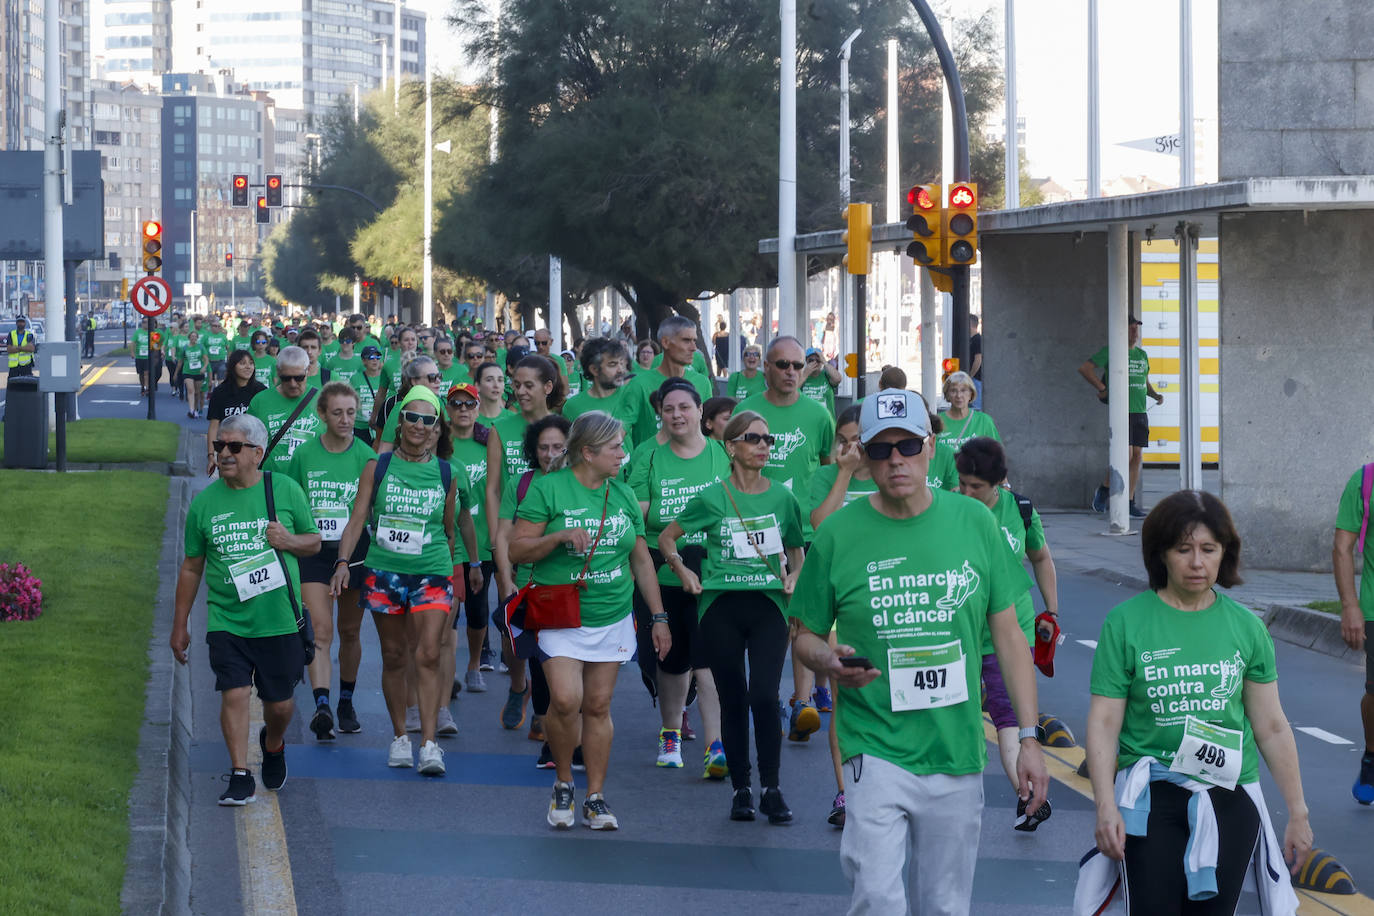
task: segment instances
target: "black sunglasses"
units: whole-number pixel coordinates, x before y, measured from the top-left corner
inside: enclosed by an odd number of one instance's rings
[[[485,350],[472,350],[465,353],[465,358],[469,360],[485,358]]]
[[[297,374],[293,375],[279,374],[278,378],[283,382],[304,382],[307,376],[304,374]]]
[[[217,454],[227,447],[231,454],[238,455],[244,447],[254,448],[257,447],[250,443],[239,441],[228,441],[216,439],[212,443],[213,450]]]
[[[790,361],[780,359],[773,361],[773,365],[778,369],[784,371],[790,368],[796,371],[802,371],[805,367],[805,363],[798,361]]]
[[[413,411],[402,411],[401,418],[407,422],[428,427],[434,426],[438,419],[436,415],[421,414]]]
[[[454,352],[452,349],[446,348],[436,348],[436,355],[448,355]]]
[[[864,446],[865,453],[870,460],[879,461],[888,460],[894,448],[903,456],[912,457],[920,454],[924,443],[924,439],[916,437],[901,440],[895,443],[887,442],[873,442]]]
[[[462,409],[474,409],[478,406],[478,402],[474,400],[467,399],[455,401],[453,400],[448,401],[448,405],[453,408]]]
[[[433,373],[429,373],[426,375],[426,379],[431,382],[438,382],[442,380],[442,377],[440,373],[435,372]]]
[[[752,445],[762,442],[766,443],[770,447],[775,444],[776,438],[772,433],[766,433],[747,432],[737,437],[732,441],[743,441]]]

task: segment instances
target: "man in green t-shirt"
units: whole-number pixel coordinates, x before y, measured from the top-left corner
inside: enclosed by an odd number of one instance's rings
[[[249,404],[247,413],[263,422],[270,436],[274,436],[296,410],[305,394],[309,355],[299,347],[289,346],[280,351],[277,361],[278,385],[255,394]],[[323,430],[323,421],[311,405],[307,405],[298,415],[285,434],[281,436],[268,457],[267,469],[286,472],[293,452],[303,442],[315,437]]]
[[[1364,484],[1365,474],[1374,475],[1374,466],[1358,468],[1347,481],[1338,505],[1333,542],[1333,572],[1341,606],[1341,631],[1343,639],[1353,651],[1365,650],[1365,693],[1361,696],[1360,708],[1365,744],[1359,775],[1353,789],[1356,800],[1365,806],[1374,802],[1374,537],[1370,537],[1368,496]],[[1360,564],[1360,580],[1357,592],[1355,577],[1357,559]]]
[[[1159,404],[1163,404],[1163,396],[1154,389],[1149,381],[1149,359],[1145,350],[1139,346],[1141,320],[1132,316],[1129,320],[1128,362],[1129,464],[1129,513],[1131,518],[1144,518],[1147,513],[1136,504],[1136,495],[1143,458],[1143,448],[1149,444],[1149,425],[1146,398],[1152,398]],[[1106,382],[1109,347],[1104,346],[1078,368],[1079,374],[1093,386],[1101,400],[1106,404],[1108,388]],[[1103,512],[1107,511],[1110,492],[1110,467],[1101,485],[1097,488],[1092,501],[1094,511]],[[1102,370],[1102,376],[1098,377],[1098,369]]]
[[[254,417],[239,415],[226,418],[218,427],[215,456],[220,478],[195,497],[188,511],[184,530],[184,557],[177,581],[170,647],[178,663],[187,664],[190,641],[189,616],[203,577],[207,582],[206,642],[221,701],[221,721],[231,764],[227,790],[219,798],[220,805],[239,806],[254,801],[256,785],[248,766],[250,689],[256,684],[265,722],[258,735],[262,756],[261,773],[265,787],[276,791],[287,781],[284,736],[294,711],[293,692],[302,675],[304,652],[296,621],[299,574],[297,558],[317,554],[322,543],[303,489],[285,474],[273,474],[271,484],[276,520],[269,520],[264,475],[257,469],[267,440],[266,428]]]
[[[843,763],[846,815],[840,853],[853,889],[851,912],[894,913],[916,912],[969,913],[980,833],[986,747],[980,703],[981,643],[989,628],[1019,724],[1018,794],[1034,812],[1046,800],[1048,781],[1039,743],[1036,688],[1029,649],[1013,605],[1029,581],[1013,562],[990,511],[973,499],[927,487],[928,460],[935,441],[924,404],[913,392],[887,388],[863,401],[860,438],[877,492],[835,511],[819,528],[796,585],[789,611],[799,622],[794,653],[808,667],[840,684],[833,715]],[[922,899],[908,901],[904,867]],[[833,649],[826,640],[833,626],[838,643]]]
[[[585,389],[565,402],[562,413],[570,422],[585,413],[595,410],[606,412],[622,422],[630,444],[637,446],[655,435],[658,421],[642,390],[627,384],[628,351],[622,342],[609,338],[593,338],[584,344],[582,356],[583,374],[587,381]]]
[[[669,378],[682,377],[691,382],[698,391],[703,403],[715,394],[710,378],[690,367],[696,351],[696,324],[685,316],[673,315],[661,322],[658,329],[658,340],[663,349],[663,359],[657,367],[646,370],[636,370],[629,383],[639,388],[646,399]]]

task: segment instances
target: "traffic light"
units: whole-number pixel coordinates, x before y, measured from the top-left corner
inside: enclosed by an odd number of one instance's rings
[[[844,213],[846,227],[842,235],[842,240],[848,252],[842,257],[842,262],[848,273],[858,275],[868,275],[871,251],[872,208],[870,203],[849,204]]]
[[[950,267],[974,264],[977,258],[977,185],[970,182],[953,184],[949,189],[948,204],[943,217],[944,250],[945,254],[944,265]]]
[[[267,206],[275,208],[282,206],[282,176],[279,174],[270,174],[266,176],[266,196]]]
[[[270,213],[267,202],[266,196],[258,196],[257,201],[256,222],[260,224],[265,224],[270,222]]]
[[[913,233],[914,241],[907,246],[907,254],[924,267],[942,263],[943,250],[942,229],[942,217],[943,211],[940,185],[930,184],[913,186],[906,195],[913,211],[906,221],[906,227]]]
[[[950,357],[942,360],[942,372],[945,377],[959,370],[960,365],[958,357]]]
[[[158,221],[148,220],[143,223],[142,233],[143,243],[142,241],[143,252],[142,265],[147,275],[151,276],[160,273],[163,261],[161,257],[162,243],[162,226]]]
[[[858,353],[849,353],[845,355],[845,367],[844,372],[847,377],[852,378],[857,378],[858,374]]]
[[[232,177],[232,206],[245,208],[249,206],[249,177],[245,174],[234,174]]]
[[[233,265],[233,256],[232,252],[227,252],[225,255],[225,266],[232,269]]]

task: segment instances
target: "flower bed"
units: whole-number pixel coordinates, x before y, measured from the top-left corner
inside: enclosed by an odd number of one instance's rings
[[[0,621],[14,621],[33,620],[42,613],[42,594],[40,581],[24,564],[16,563],[0,563]]]

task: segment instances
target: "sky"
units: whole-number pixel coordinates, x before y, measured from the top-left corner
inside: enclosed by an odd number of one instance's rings
[[[1101,169],[1105,181],[1117,176],[1147,175],[1172,184],[1178,180],[1178,157],[1127,149],[1117,144],[1179,131],[1179,0],[1099,0],[1099,22]],[[1026,120],[1026,155],[1032,177],[1053,177],[1063,183],[1085,179],[1087,168],[1087,25],[1089,0],[1015,0],[1018,115]],[[1217,0],[1193,0],[1194,116],[1208,123],[1199,134],[1199,159],[1205,178],[1215,181],[1216,149]],[[444,22],[451,0],[409,0],[411,5],[429,12],[431,57],[446,72],[462,59],[459,37]],[[934,0],[938,15],[978,16],[990,11],[999,24],[1003,19],[1004,0]]]

